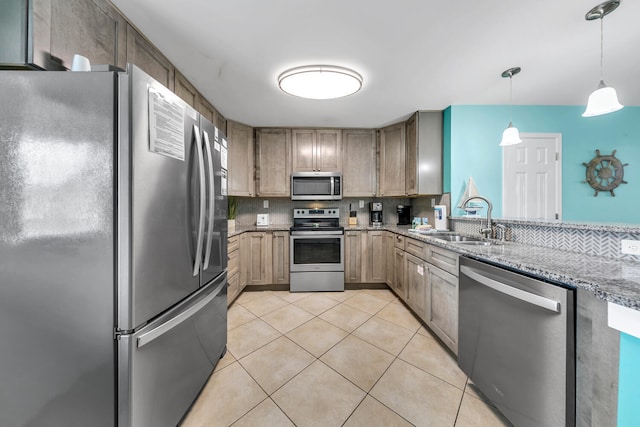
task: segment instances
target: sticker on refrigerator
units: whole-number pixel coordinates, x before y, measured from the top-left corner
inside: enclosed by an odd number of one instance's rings
[[[227,164],[227,159],[228,151],[226,147],[222,146],[220,151],[221,155],[221,167],[224,169],[228,169]]]
[[[149,149],[152,152],[184,161],[185,157],[184,116],[184,106],[175,100],[169,98],[155,88],[149,88],[148,104],[149,114],[149,132],[150,136]]]
[[[222,170],[221,179],[221,195],[223,196],[227,196],[227,174],[225,170]]]

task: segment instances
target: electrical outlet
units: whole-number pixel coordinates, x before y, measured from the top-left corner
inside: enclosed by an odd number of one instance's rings
[[[359,200],[359,208],[364,208],[364,200]]]
[[[621,243],[621,253],[624,254],[640,255],[640,241],[634,240],[622,240]]]
[[[432,208],[435,207],[435,198],[431,198],[431,206]]]
[[[269,207],[269,202],[268,200],[264,200],[263,203],[263,208],[268,209]]]

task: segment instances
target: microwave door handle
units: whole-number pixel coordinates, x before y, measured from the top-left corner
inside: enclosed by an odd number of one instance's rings
[[[328,196],[332,196],[336,193],[334,193],[335,185],[335,180],[334,178],[330,178],[330,195]]]
[[[193,132],[198,155],[199,175],[199,183],[200,187],[199,196],[199,210],[198,229],[196,251],[193,269],[193,277],[197,276],[199,273],[202,256],[203,237],[205,221],[205,200],[206,196],[205,189],[205,172],[204,157],[200,135],[200,131],[198,126],[194,124],[193,127]]]
[[[209,181],[208,185],[209,195],[208,217],[207,230],[207,240],[203,270],[207,270],[209,266],[212,246],[212,239],[214,220],[214,200],[215,196],[214,177],[213,159],[210,141],[207,131],[203,131],[204,143],[206,151],[208,167]]]

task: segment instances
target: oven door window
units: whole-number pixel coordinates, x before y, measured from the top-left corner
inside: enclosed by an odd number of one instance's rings
[[[293,239],[293,265],[319,264],[341,264],[341,239],[338,237],[332,237],[306,238],[297,238]]]

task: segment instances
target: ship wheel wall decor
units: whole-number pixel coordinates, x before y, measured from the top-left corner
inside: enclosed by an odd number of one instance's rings
[[[624,167],[629,164],[623,164],[620,160],[615,157],[616,150],[613,150],[612,155],[601,155],[600,150],[596,150],[596,156],[588,163],[583,163],[586,168],[586,181],[595,191],[594,197],[601,191],[608,191],[615,197],[614,189],[620,185],[628,183],[624,179]]]

